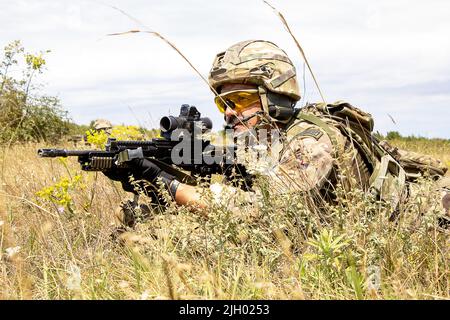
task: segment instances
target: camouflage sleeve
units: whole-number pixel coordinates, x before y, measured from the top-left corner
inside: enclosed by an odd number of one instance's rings
[[[267,166],[260,165],[253,163],[254,173],[267,177],[271,189],[275,193],[280,194],[298,191],[308,191],[322,186],[330,175],[332,171],[334,162],[332,142],[326,133],[318,127],[305,122],[297,125],[296,134],[282,146],[281,151],[277,152],[277,157],[276,161],[272,161],[262,160]],[[260,197],[260,192],[256,188],[254,192],[245,192],[236,188],[221,184],[211,185],[210,190],[216,203],[228,203],[230,208],[247,203],[256,203]],[[340,134],[337,128],[335,133]]]
[[[280,155],[280,161],[269,173],[274,188],[280,193],[287,193],[295,191],[308,191],[313,189],[322,187],[329,176],[333,168],[333,146],[331,140],[323,130],[316,126],[304,122],[297,125],[296,133],[285,145]],[[337,135],[341,133],[336,130]]]

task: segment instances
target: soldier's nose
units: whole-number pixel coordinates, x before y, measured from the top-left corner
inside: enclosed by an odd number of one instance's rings
[[[225,118],[228,119],[232,118],[232,117],[237,115],[237,113],[233,110],[232,109],[227,107],[225,110]]]

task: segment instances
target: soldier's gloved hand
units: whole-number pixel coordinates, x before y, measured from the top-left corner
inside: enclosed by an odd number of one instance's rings
[[[109,169],[101,172],[110,179],[116,181],[128,180],[128,178],[131,173],[128,168],[124,169],[125,168],[117,168],[113,169]]]
[[[174,196],[179,183],[175,178],[175,177],[162,170],[158,165],[144,158],[145,159],[134,159],[130,161],[130,168],[117,168],[104,171],[102,172],[109,178],[116,181],[120,181],[124,190],[136,194],[138,194],[139,189],[144,191],[149,195],[156,192],[158,190],[157,181],[159,177],[168,190],[170,195]],[[130,182],[130,176],[132,177],[132,181],[137,181],[133,183]]]
[[[114,168],[116,169],[111,169],[103,171],[102,171],[105,176],[112,180],[121,182],[122,186],[123,189],[128,192],[133,192],[131,193],[137,194],[136,190],[135,192],[135,187],[131,184],[130,180],[130,176],[132,176],[132,172],[127,168]]]
[[[158,188],[156,183],[159,177],[165,186],[171,195],[174,195],[176,191],[176,188],[179,184],[175,177],[161,169],[158,165],[147,159],[143,158],[144,159],[135,159],[131,161],[131,171],[136,180],[144,180],[148,182],[145,186],[145,190],[148,191],[149,183],[155,192]]]
[[[144,179],[150,183],[155,184],[158,177],[162,174],[163,170],[157,165],[151,161],[144,158],[140,159],[134,159],[129,162],[133,176],[137,179]]]

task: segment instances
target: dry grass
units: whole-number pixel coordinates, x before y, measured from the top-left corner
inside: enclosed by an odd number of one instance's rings
[[[0,184],[0,299],[185,299],[189,298],[214,299],[449,299],[448,233],[437,229],[435,221],[439,194],[433,191],[430,182],[422,181],[420,195],[404,204],[400,218],[397,222],[389,222],[390,209],[380,204],[371,204],[358,189],[342,195],[338,205],[327,210],[328,219],[324,220],[304,206],[302,196],[279,199],[266,194],[259,209],[230,212],[222,207],[213,207],[207,220],[194,215],[185,209],[171,206],[165,214],[155,215],[148,223],[139,223],[134,231],[125,234],[121,243],[111,240],[110,235],[115,227],[114,214],[121,200],[131,197],[101,174],[81,172],[74,158],[64,163],[58,160],[39,159],[36,155],[37,144],[28,144],[2,149]],[[450,163],[448,142],[418,141],[407,142],[395,141],[400,147],[427,152]],[[37,192],[55,184],[62,178],[72,181],[76,175],[81,175],[81,182],[67,186],[65,202],[49,201],[37,196]]]

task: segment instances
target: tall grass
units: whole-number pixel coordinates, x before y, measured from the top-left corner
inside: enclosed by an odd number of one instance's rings
[[[3,150],[0,201],[0,298],[5,299],[322,299],[449,299],[449,232],[437,228],[439,194],[427,179],[421,182],[416,195],[403,204],[399,218],[396,222],[389,221],[391,208],[381,203],[370,202],[360,190],[341,191],[337,205],[327,207],[324,214],[311,210],[301,194],[275,198],[270,192],[263,192],[262,205],[229,210],[224,206],[212,205],[208,219],[185,209],[170,205],[166,212],[153,215],[150,220],[141,223],[121,236],[120,241],[110,238],[118,224],[114,215],[121,201],[132,197],[100,173],[81,172],[76,160],[39,159],[36,155],[37,144],[24,144]],[[449,163],[448,142],[418,141],[392,141],[396,145],[411,150],[427,152]]]

